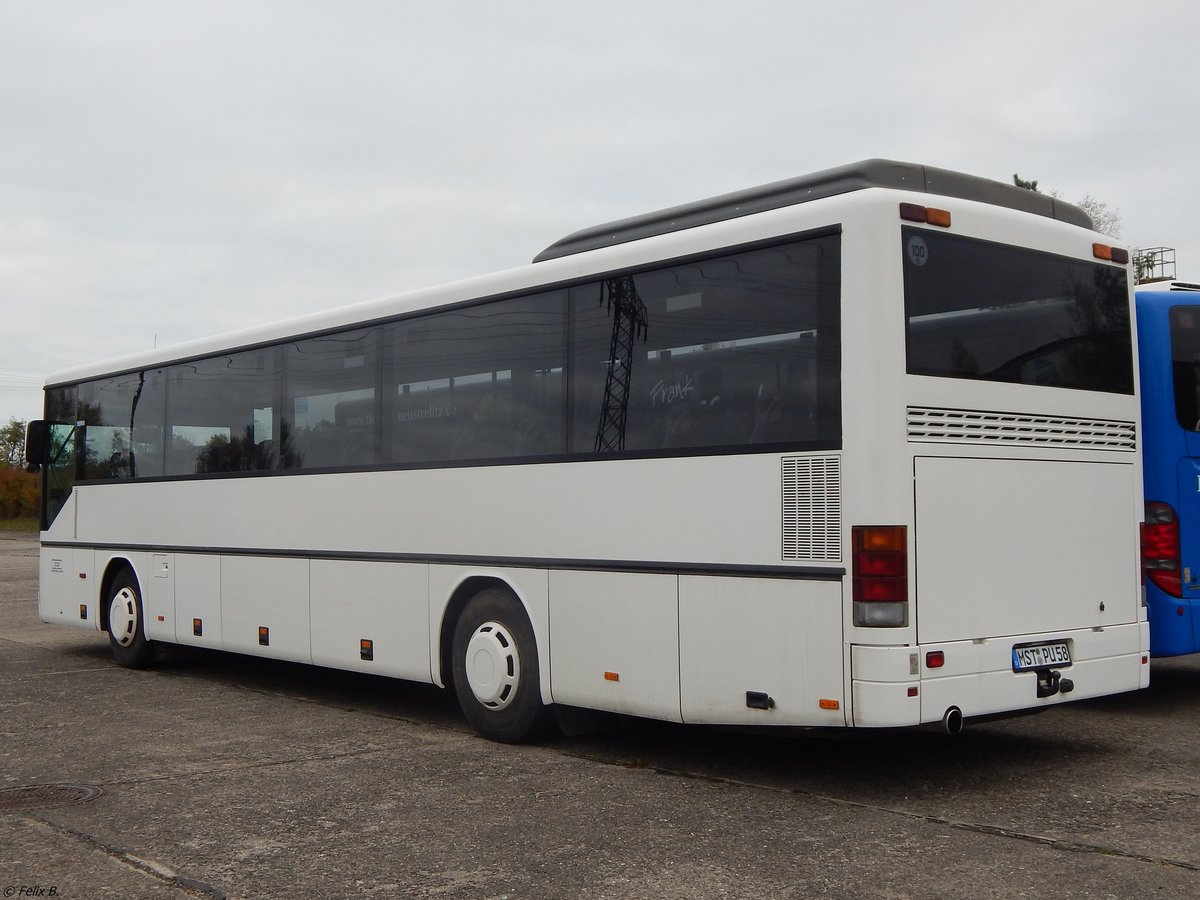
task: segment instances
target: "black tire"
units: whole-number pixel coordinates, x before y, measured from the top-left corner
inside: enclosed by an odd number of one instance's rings
[[[154,655],[154,645],[145,638],[143,608],[136,576],[129,570],[125,568],[115,576],[106,597],[108,629],[111,649],[117,662],[124,667],[139,669],[148,667],[152,663]]]
[[[504,743],[518,743],[535,739],[547,733],[552,712],[541,700],[537,647],[532,627],[522,606],[510,593],[497,588],[487,588],[469,600],[455,627],[452,648],[452,674],[458,701],[469,724],[480,736]]]

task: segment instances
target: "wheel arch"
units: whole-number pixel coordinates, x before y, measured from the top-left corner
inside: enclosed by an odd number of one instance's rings
[[[121,572],[128,571],[136,582],[139,593],[142,593],[141,579],[132,560],[125,556],[112,556],[105,564],[104,570],[100,580],[99,593],[97,600],[98,617],[101,631],[107,631],[109,626],[109,605],[108,601],[112,587],[116,579]]]
[[[502,590],[511,595],[521,606],[530,624],[538,646],[540,691],[544,704],[552,703],[549,686],[549,658],[548,623],[543,616],[536,615],[528,597],[515,583],[514,579],[495,573],[470,573],[461,578],[455,585],[443,610],[439,624],[435,658],[432,666],[436,684],[443,687],[453,686],[452,661],[452,648],[455,629],[458,621],[469,600],[484,589],[492,588]]]

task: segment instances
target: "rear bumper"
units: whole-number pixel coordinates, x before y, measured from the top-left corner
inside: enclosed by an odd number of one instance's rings
[[[901,727],[941,721],[948,710],[956,708],[967,718],[1039,709],[1067,702],[1145,688],[1149,681],[1148,649],[1150,640],[1146,622],[1102,628],[905,647],[877,647],[856,645],[851,647],[852,707],[850,718],[855,727]],[[1072,664],[1054,669],[1073,683],[1073,691],[1038,698],[1038,675],[1034,672],[1012,672],[1012,648],[1014,644],[1067,639],[1071,646]],[[933,670],[927,666],[927,653],[941,650],[945,664]]]

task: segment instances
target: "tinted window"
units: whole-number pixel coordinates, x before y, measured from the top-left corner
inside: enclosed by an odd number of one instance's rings
[[[163,474],[163,411],[165,388],[162,372],[150,370],[92,382],[79,386],[77,419],[85,423],[84,435],[83,478],[88,479],[103,479],[141,477]]]
[[[48,528],[64,505],[70,493],[77,475],[77,434],[75,426],[78,413],[78,387],[49,389],[46,393],[46,418],[48,429],[48,461],[44,469],[42,500],[43,505],[42,516],[44,528]]]
[[[440,313],[389,325],[385,333],[392,365],[388,391],[388,461],[404,463],[542,456],[564,452],[562,396],[565,292],[553,292]]]
[[[167,475],[266,470],[274,467],[277,455],[287,452],[286,429],[276,427],[275,412],[278,373],[276,349],[268,348],[183,364],[167,370],[167,411],[170,435],[165,470]]]
[[[1184,306],[1171,308],[1169,313],[1175,405],[1177,418],[1181,426],[1190,431],[1200,431],[1200,307]]]
[[[288,468],[344,467],[373,464],[379,461],[379,422],[377,385],[380,377],[378,347],[380,328],[329,335],[285,345],[283,351],[286,380],[282,429],[289,434],[287,451],[280,460],[280,466]]]
[[[572,452],[654,451],[687,448],[783,445],[812,448],[840,446],[839,239],[830,236],[615,278],[572,290],[571,421]]]
[[[907,369],[910,374],[964,378],[1132,394],[1133,390],[1132,346],[1126,273],[1124,269],[929,230],[904,227],[903,232],[904,285],[907,320]]]
[[[604,279],[574,288],[510,298],[80,384],[77,411],[88,422],[84,469],[88,478],[119,478],[537,459],[616,452],[657,453],[703,448],[756,449],[771,446],[805,449],[840,447],[839,238],[833,235]]]

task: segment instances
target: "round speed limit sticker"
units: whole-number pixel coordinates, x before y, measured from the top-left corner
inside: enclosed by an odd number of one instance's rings
[[[907,252],[908,260],[915,266],[924,266],[928,260],[928,250],[927,245],[922,237],[914,235],[909,238],[907,244]]]

